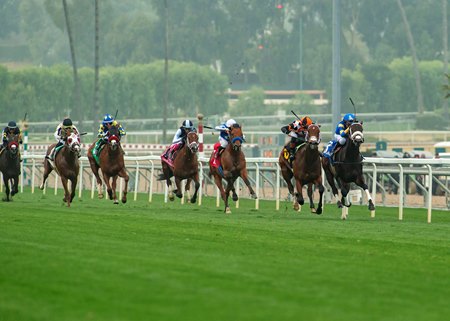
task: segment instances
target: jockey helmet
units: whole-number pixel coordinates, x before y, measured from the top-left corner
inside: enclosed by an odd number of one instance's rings
[[[305,116],[300,120],[302,127],[304,127],[305,128],[311,125],[313,122],[311,118],[307,116]]]
[[[183,121],[182,126],[183,128],[192,130],[194,127],[193,123],[189,120],[187,119]]]
[[[17,125],[15,121],[11,121],[9,122],[7,127],[10,129],[14,129],[17,128]]]
[[[356,120],[356,116],[355,115],[351,113],[347,113],[345,116],[344,114],[343,121],[352,123],[353,122]]]
[[[63,128],[68,128],[72,127],[73,124],[71,119],[69,118],[65,118],[67,119],[64,119],[62,124],[63,126]]]
[[[234,124],[238,123],[233,119],[230,119],[226,121],[225,125],[229,128],[231,128]]]
[[[103,122],[104,124],[113,123],[114,119],[111,114],[105,114],[104,119],[103,117]]]

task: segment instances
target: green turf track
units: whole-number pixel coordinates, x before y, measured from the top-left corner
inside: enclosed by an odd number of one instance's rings
[[[62,205],[61,194],[43,196],[39,190],[36,194],[18,194],[12,203],[0,202],[0,320],[184,320],[409,320],[450,320],[450,212],[433,211],[432,224],[426,224],[426,209],[405,209],[403,222],[398,221],[397,208],[378,208],[376,218],[372,220],[366,207],[351,207],[348,221],[341,221],[338,209],[333,205],[326,205],[324,216],[311,215],[306,207],[301,214],[291,212],[289,204],[283,202],[281,211],[275,212],[273,202],[260,202],[261,210],[253,211],[254,202],[242,200],[240,208],[227,215],[215,207],[215,199],[205,199],[202,207],[177,203],[164,204],[160,195],[149,205],[146,195],[139,195],[140,201],[117,205],[105,200],[76,199],[70,209]]]

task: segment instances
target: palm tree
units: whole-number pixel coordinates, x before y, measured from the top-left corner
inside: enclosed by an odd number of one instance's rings
[[[421,115],[424,111],[424,103],[422,91],[421,86],[421,81],[416,50],[413,37],[407,17],[401,0],[397,0],[397,2],[405,27],[407,37],[409,45],[411,50],[413,61],[413,65],[414,69],[417,94],[418,111]]]
[[[70,50],[73,70],[74,89],[73,92],[73,106],[74,114],[75,118],[80,120],[80,126],[82,121],[82,113],[80,109],[80,93],[79,80],[77,71],[77,67],[76,58],[72,33],[71,27],[69,19],[69,14],[66,0],[62,0],[63,7],[67,32],[68,34]]]
[[[94,136],[95,137],[96,126],[97,122],[97,112],[99,109],[99,52],[99,9],[98,0],[94,0],[95,12],[95,56],[94,61],[95,67],[94,65],[95,70],[94,91],[94,101],[92,113],[93,124]]]

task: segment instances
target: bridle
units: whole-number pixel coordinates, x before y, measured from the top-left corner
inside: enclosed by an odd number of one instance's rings
[[[241,129],[241,128],[238,124],[234,124],[231,128],[229,135],[233,150],[237,151],[240,150],[241,146],[241,145],[244,141],[243,135],[242,134],[242,130],[239,130],[238,134],[235,135],[234,132],[239,129]]]
[[[195,132],[189,132],[186,137],[186,142],[187,146],[192,153],[196,153],[198,150],[199,149],[198,136]]]
[[[318,146],[321,141],[320,129],[318,125],[314,124],[310,124],[312,125],[309,125],[306,132],[305,137],[306,142],[310,145],[311,148],[318,148]]]
[[[67,137],[66,142],[66,143],[70,151],[78,155],[79,155],[81,151],[80,142],[80,137],[74,133],[73,132]]]
[[[108,143],[113,151],[115,151],[120,145],[120,136],[117,127],[113,126],[109,128],[108,133],[109,134],[108,139]]]
[[[358,122],[355,122],[351,124],[349,128],[349,136],[352,142],[357,146],[358,146],[363,143],[364,143],[364,138],[362,124]]]

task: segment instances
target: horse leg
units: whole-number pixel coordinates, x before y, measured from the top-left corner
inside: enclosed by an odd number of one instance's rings
[[[111,190],[112,198],[110,195],[110,199],[114,199],[113,200],[114,204],[118,204],[119,202],[117,198],[116,190],[117,182],[118,175],[114,175],[112,178]]]
[[[123,204],[127,202],[127,192],[128,188],[129,176],[126,171],[124,167],[119,173],[118,175],[123,178],[125,182],[123,192],[122,190],[123,195],[121,200]]]
[[[285,166],[281,168],[281,172],[282,176],[286,183],[288,188],[289,193],[293,196],[294,196],[295,190],[294,192],[294,187],[292,183],[292,180],[293,174],[291,170]]]
[[[307,194],[309,199],[310,205],[310,209],[311,213],[316,213],[316,211],[313,198],[313,184],[311,183],[309,183],[307,189]]]
[[[221,196],[225,204],[225,208],[224,212],[228,214],[231,214],[231,211],[228,205],[228,200],[226,196],[224,188],[222,182],[222,178],[219,174],[215,173],[214,174],[214,180],[216,184],[216,185],[219,189]]]
[[[366,194],[368,201],[368,208],[371,212],[371,217],[374,217],[375,215],[375,206],[371,197],[367,184],[365,184],[362,174],[360,177],[359,175],[355,183],[360,187],[363,189]]]
[[[250,184],[250,182],[248,178],[248,174],[246,168],[242,169],[240,173],[240,177],[241,177],[248,188],[250,192],[251,196],[253,199],[257,199],[257,196]],[[233,182],[234,184],[234,181]]]
[[[196,203],[197,198],[197,194],[200,187],[199,176],[198,172],[197,174],[196,172],[193,179],[195,187],[193,196],[192,197],[190,200],[190,201],[192,204]]]
[[[182,180],[178,177],[175,177],[174,175],[176,187],[175,194],[178,198],[182,198],[183,196],[182,192],[181,183]]]
[[[13,199],[11,198],[10,200],[9,194],[10,196],[10,191],[9,182],[8,178],[4,175],[3,176],[3,180],[5,187],[5,189],[6,197],[2,200],[8,202]]]
[[[341,183],[341,192],[342,196],[341,201],[344,206],[342,207],[341,214],[341,218],[342,220],[346,220],[348,216],[348,207],[352,206],[351,205],[351,201],[347,203],[347,198],[350,186],[350,184],[348,183]]]
[[[188,178],[186,182],[185,188],[185,192],[184,194],[186,198],[190,200],[191,198],[190,191],[190,187],[192,180],[192,178]]]
[[[15,193],[10,195],[14,195],[17,194],[19,192],[18,187],[19,180],[18,176],[13,178],[14,182],[14,187],[12,193]]]
[[[236,178],[232,178],[229,180],[227,180],[227,186],[225,192],[224,191],[225,197],[225,211],[227,214],[231,214],[231,209],[229,208],[228,201],[229,195],[231,190],[234,189],[234,185]]]
[[[302,191],[303,183],[298,179],[296,179],[296,187],[297,191],[295,194],[297,201],[299,205],[299,207],[298,211],[301,211],[301,207],[304,203],[304,200]]]
[[[231,189],[232,195],[232,199],[235,203],[236,202],[240,199],[239,198],[236,192],[234,184],[233,184]]]
[[[340,200],[339,201],[338,189],[337,189],[335,181],[334,176],[331,171],[328,167],[329,165],[323,167],[326,177],[326,179],[332,190],[333,195],[336,201],[338,208],[342,208],[342,204]]]
[[[79,177],[75,176],[70,180],[71,182],[71,190],[70,199],[70,203],[72,202],[75,196],[76,188],[78,178]]]
[[[111,187],[110,178],[109,176],[104,173],[103,174],[103,179],[107,188],[107,192],[110,200],[114,199],[113,198],[113,192]]]
[[[102,182],[101,178],[99,174],[99,168],[96,164],[93,166],[91,166],[93,172],[96,179],[97,186],[98,196],[99,199],[103,199],[104,197],[102,186]]]
[[[319,199],[318,206],[316,212],[318,215],[322,214],[323,209],[322,208],[323,195],[324,191],[324,187],[322,183],[322,179],[320,178],[315,182],[317,188],[318,186],[319,192]]]
[[[49,163],[47,159],[45,159],[44,162],[44,169],[43,180],[40,186],[38,187],[42,190],[44,189],[45,185],[45,183],[49,175],[52,171],[53,170]]]
[[[65,177],[61,176],[61,179],[64,190],[64,194],[65,196],[63,200],[65,202],[66,202],[68,207],[70,207],[70,193],[68,187],[68,179]]]

